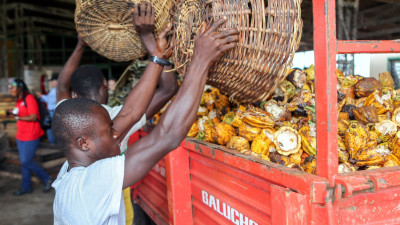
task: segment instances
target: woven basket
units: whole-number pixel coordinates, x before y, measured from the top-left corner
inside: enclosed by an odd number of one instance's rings
[[[142,57],[146,55],[146,50],[137,34],[133,25],[133,14],[131,10],[134,2],[141,3],[141,0],[77,0],[76,5],[75,18],[76,28],[79,35],[94,51],[108,58],[119,62],[133,60]],[[155,33],[158,34],[165,28],[168,23],[171,0],[150,0],[151,3],[155,10]]]
[[[301,0],[267,0],[263,1],[257,0],[210,0],[206,2],[202,0],[183,0],[177,4],[174,15],[174,51],[173,60],[179,73],[184,75],[189,65],[193,51],[195,35],[204,19],[208,23],[217,20],[223,16],[227,17],[227,21],[220,30],[234,27],[238,29],[240,40],[237,47],[225,53],[210,69],[207,83],[218,88],[224,93],[237,100],[247,102],[253,102],[265,100],[272,94],[280,83],[285,79],[300,41],[302,29],[301,10],[300,6]]]

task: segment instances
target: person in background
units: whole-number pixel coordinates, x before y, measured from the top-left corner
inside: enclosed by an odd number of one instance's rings
[[[41,94],[40,92],[36,92],[36,96],[38,96],[43,103],[44,101],[47,105],[47,108],[49,112],[51,119],[53,118],[54,112],[56,105],[57,98],[56,97],[56,91],[58,75],[59,74],[53,73],[51,78],[50,81],[50,85],[51,89],[49,93],[46,95]],[[50,144],[55,144],[55,139],[52,132],[51,128],[50,128],[46,130],[47,134],[48,140]]]
[[[115,78],[111,77],[108,81],[108,89],[110,93],[113,93],[115,90],[116,86],[116,82]]]
[[[44,133],[39,122],[40,116],[38,104],[34,96],[30,94],[25,82],[19,79],[11,79],[9,82],[9,91],[12,96],[17,97],[16,107],[13,111],[13,113],[16,117],[17,123],[17,131],[16,136],[19,155],[21,164],[22,176],[22,181],[20,189],[12,194],[18,196],[33,192],[32,191],[31,180],[31,172],[35,173],[42,181],[45,185],[42,191],[47,192],[51,189],[52,178],[36,163],[32,160],[36,151],[41,137]]]

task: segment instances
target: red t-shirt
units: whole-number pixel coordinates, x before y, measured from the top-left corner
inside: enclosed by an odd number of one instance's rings
[[[39,121],[26,121],[18,120],[17,123],[17,129],[16,138],[21,141],[30,141],[35,140],[41,137],[44,133],[44,132],[41,127]],[[28,116],[34,114],[38,115],[37,116],[39,120],[40,118],[39,108],[36,100],[33,95],[29,94],[28,94],[25,99],[27,106],[25,106],[25,104],[22,98],[17,99],[16,107],[18,108],[18,116],[21,117]]]

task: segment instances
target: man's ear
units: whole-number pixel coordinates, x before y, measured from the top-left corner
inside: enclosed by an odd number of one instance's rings
[[[75,91],[71,91],[71,97],[73,98],[77,98],[78,96],[76,92]]]
[[[77,146],[80,150],[87,151],[90,149],[89,146],[88,141],[87,143],[87,138],[83,137],[81,137],[77,139]]]

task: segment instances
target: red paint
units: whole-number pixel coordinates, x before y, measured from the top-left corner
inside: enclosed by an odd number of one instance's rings
[[[339,54],[354,53],[389,53],[400,52],[400,40],[396,40],[374,41],[360,41],[352,40],[350,41],[340,40],[338,41],[337,42],[337,53]]]
[[[179,146],[177,149],[169,153],[166,157],[167,184],[168,194],[167,192],[168,200],[168,205],[170,224],[181,225],[192,224],[191,193],[190,184],[189,163],[189,159],[188,152]]]
[[[165,175],[163,177],[161,172],[163,167],[165,172],[165,159],[162,159],[141,181],[140,185],[134,191],[137,195],[139,200],[138,203],[154,221],[159,220],[163,220],[166,224],[169,220],[168,202],[167,193],[167,181]],[[157,170],[154,168],[162,168]]]
[[[315,59],[316,89],[316,107],[317,129],[317,174],[329,180],[332,186],[333,176],[337,174],[338,168],[337,135],[338,135],[337,120],[337,87],[336,64],[336,37],[335,10],[335,1],[327,0],[313,0],[314,41]]]

